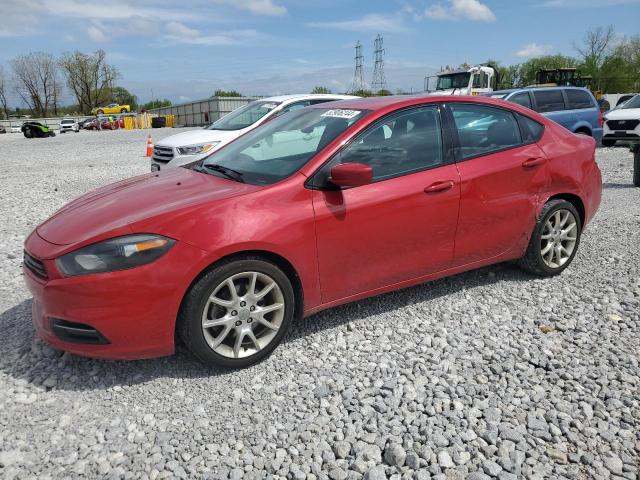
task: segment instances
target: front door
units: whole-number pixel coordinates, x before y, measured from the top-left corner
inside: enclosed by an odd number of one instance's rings
[[[338,163],[365,163],[372,167],[374,176],[372,184],[341,190],[315,189],[313,196],[317,240],[319,271],[323,304],[416,278],[448,268],[452,262],[459,203],[459,176],[455,164],[445,164],[438,106],[425,106],[393,113],[372,125],[316,174],[321,183],[327,178],[330,167]]]

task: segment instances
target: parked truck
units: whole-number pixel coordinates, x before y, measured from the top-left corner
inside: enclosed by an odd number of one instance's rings
[[[497,78],[496,69],[490,65],[478,65],[469,67],[452,70],[446,69],[434,75],[425,77],[424,82],[424,90],[431,95],[478,95],[490,92],[496,88]]]

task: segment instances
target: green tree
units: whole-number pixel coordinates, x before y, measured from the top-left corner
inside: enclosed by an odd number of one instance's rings
[[[313,94],[328,94],[332,93],[330,89],[326,87],[322,86],[315,86],[310,93]]]
[[[237,91],[233,90],[225,91],[227,90],[217,89],[212,96],[213,97],[242,97],[243,95]]]
[[[172,105],[171,101],[167,99],[157,99],[146,103],[143,105],[143,109],[146,110],[154,109],[159,108],[168,107]]]
[[[374,93],[372,91],[364,89],[365,90],[359,90],[352,92],[350,92],[351,95],[363,97],[369,97],[374,96]]]
[[[113,87],[112,94],[112,101],[121,105],[130,105],[132,111],[138,110],[137,98],[136,96],[123,87]]]

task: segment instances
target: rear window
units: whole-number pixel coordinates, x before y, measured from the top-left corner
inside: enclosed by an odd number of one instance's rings
[[[533,92],[537,106],[536,110],[541,113],[565,110],[564,99],[561,90],[553,89],[555,90],[539,90]]]
[[[564,92],[566,93],[570,109],[576,109],[593,108],[594,106],[591,95],[587,91],[583,90],[572,89],[568,89]]]

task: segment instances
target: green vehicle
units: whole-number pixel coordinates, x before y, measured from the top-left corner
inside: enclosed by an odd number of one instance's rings
[[[26,138],[36,138],[55,137],[55,133],[47,126],[39,122],[33,121],[27,121],[21,126],[21,130]]]

